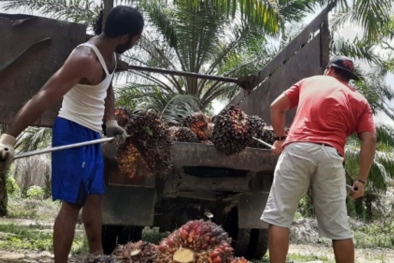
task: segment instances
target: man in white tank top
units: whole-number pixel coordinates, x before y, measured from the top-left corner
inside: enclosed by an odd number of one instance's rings
[[[7,170],[13,160],[15,139],[23,130],[34,123],[46,109],[55,105],[63,99],[62,105],[53,127],[53,146],[65,145],[99,138],[104,120],[107,136],[126,136],[125,131],[117,123],[114,112],[114,92],[111,84],[116,67],[116,53],[120,54],[132,48],[140,38],[144,25],[144,20],[141,13],[135,9],[127,6],[118,6],[112,9],[106,21],[104,31],[101,35],[93,37],[87,42],[77,47],[69,56],[63,65],[47,82],[42,88],[17,114],[5,133],[0,136],[0,158],[0,172]],[[52,190],[53,200],[62,200],[62,205],[54,225],[54,245],[55,263],[66,263],[71,247],[78,215],[83,206],[82,217],[88,239],[90,253],[102,254],[101,229],[101,197],[104,193],[103,162],[100,146],[96,144],[52,153]]]

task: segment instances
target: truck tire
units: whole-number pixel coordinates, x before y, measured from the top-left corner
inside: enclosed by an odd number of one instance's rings
[[[234,249],[234,254],[239,257],[245,257],[246,259],[251,261],[256,259],[259,260],[265,255],[268,249],[268,229],[243,229],[238,227],[238,213],[237,208],[233,208],[227,215],[227,219],[225,225],[225,229],[229,234],[232,239],[232,245]]]
[[[143,227],[137,226],[122,226],[119,232],[117,245],[118,244],[126,244],[131,241],[132,242],[137,242],[137,241],[141,240],[142,236]]]
[[[257,260],[261,260],[265,255],[268,249],[268,229],[251,229],[251,235],[250,244],[249,246],[250,252],[253,258]]]
[[[108,255],[112,253],[116,247],[117,243],[117,238],[119,231],[120,226],[114,225],[103,225],[102,228],[102,241],[103,251],[105,255]]]

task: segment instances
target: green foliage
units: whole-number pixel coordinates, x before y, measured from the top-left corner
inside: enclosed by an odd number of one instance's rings
[[[34,185],[30,187],[29,188],[26,193],[27,198],[32,199],[42,200],[44,196],[45,193],[43,189],[39,186]]]
[[[298,206],[297,212],[298,211],[301,215],[301,216],[306,218],[310,218],[315,216],[315,212],[313,204],[312,191],[310,190],[308,190],[307,194],[302,198]]]
[[[21,225],[9,224],[0,224],[0,233],[3,233],[0,236],[0,249],[7,250],[13,250],[11,251],[20,250],[47,251],[53,251],[53,239],[52,226],[34,225],[25,226]],[[86,238],[84,233],[80,234],[76,233],[72,246],[71,251],[74,255],[84,254],[88,253],[88,246]]]
[[[85,24],[89,24],[96,19],[99,14],[100,10],[99,6],[94,1],[90,0],[22,0],[0,0],[0,3],[4,2],[3,9],[8,10],[15,8],[21,9],[29,12],[32,10],[39,11],[42,15],[46,15],[52,18],[62,20],[68,20],[79,23]]]
[[[21,192],[21,191],[15,179],[12,177],[8,175],[6,178],[7,188],[7,192],[9,196],[16,196],[14,197],[20,196]]]
[[[373,248],[377,247],[384,248],[392,248],[394,245],[394,223],[390,220],[386,220],[388,221],[375,222],[363,225],[362,227],[355,230],[354,233],[355,238],[357,241],[357,248]]]
[[[7,218],[22,218],[27,219],[48,220],[53,220],[56,216],[60,208],[60,201],[53,201],[50,199],[39,200],[35,199],[18,197],[10,196],[8,204],[8,213]]]

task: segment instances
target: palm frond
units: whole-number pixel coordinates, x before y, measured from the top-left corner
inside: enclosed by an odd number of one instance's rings
[[[0,0],[0,3],[4,2],[3,6],[5,10],[16,9],[21,9],[27,11],[33,10],[38,11],[42,14],[50,17],[56,19],[60,19],[67,20],[87,25],[91,25],[99,15],[100,9],[98,5],[94,1],[90,0]]]
[[[330,43],[330,48],[331,52],[335,55],[339,55],[339,54],[347,56],[356,59],[362,60],[370,63],[371,64],[382,65],[383,62],[379,55],[376,55],[374,51],[374,46],[364,40],[360,40],[356,39],[354,41],[350,41],[338,36],[335,36]]]
[[[381,125],[376,128],[377,132],[378,142],[378,147],[382,147],[384,149],[390,148],[394,148],[394,128],[387,125]]]
[[[168,123],[179,124],[179,122],[185,118],[185,117],[202,110],[202,106],[200,102],[199,98],[192,95],[178,94],[166,94],[161,92],[157,90],[157,92],[136,106],[136,110],[152,110],[157,112],[160,116],[162,120]]]
[[[390,179],[394,178],[394,161],[393,146],[394,140],[393,129],[385,126],[379,126],[377,128],[379,139],[379,144],[383,144],[387,147],[380,147],[378,145],[374,160],[368,178],[368,189],[373,190],[371,191],[384,193],[387,189],[387,184]],[[353,135],[348,138],[346,146],[346,167],[347,173],[350,177],[350,182],[354,182],[358,178],[359,168],[360,142],[356,136]]]
[[[351,22],[353,25],[358,25],[364,29],[367,41],[371,41],[374,42],[380,39],[381,29],[383,25],[389,23],[391,16],[391,11],[393,7],[393,4],[391,0],[353,0],[353,6],[349,8],[343,8],[338,12],[333,15],[333,20],[332,22],[335,29],[340,25],[342,25],[347,22]]]
[[[172,97],[170,96],[167,98],[171,98],[167,103],[165,107],[161,113],[161,118],[168,123],[172,123],[177,124],[181,122],[185,117],[202,110],[202,106],[198,97],[193,96],[191,95],[179,94]]]
[[[47,147],[51,145],[52,128],[49,128],[30,127],[23,131],[19,137],[18,135],[17,141],[15,145],[15,149],[19,150],[21,152],[25,152]]]

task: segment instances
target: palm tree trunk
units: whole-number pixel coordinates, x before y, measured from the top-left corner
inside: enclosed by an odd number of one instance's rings
[[[0,173],[0,216],[6,216],[7,214],[7,209],[8,199],[6,183],[6,176],[7,172],[4,172]],[[6,131],[7,125],[1,124],[0,124],[0,134],[1,134]]]
[[[2,172],[1,174],[0,172],[0,217],[8,215],[7,214],[7,209],[8,199],[6,183],[6,172]]]
[[[106,21],[107,18],[109,13],[113,7],[114,5],[114,0],[103,0],[104,5],[103,10],[103,22],[102,27],[103,25],[103,31],[104,29],[104,28]]]

